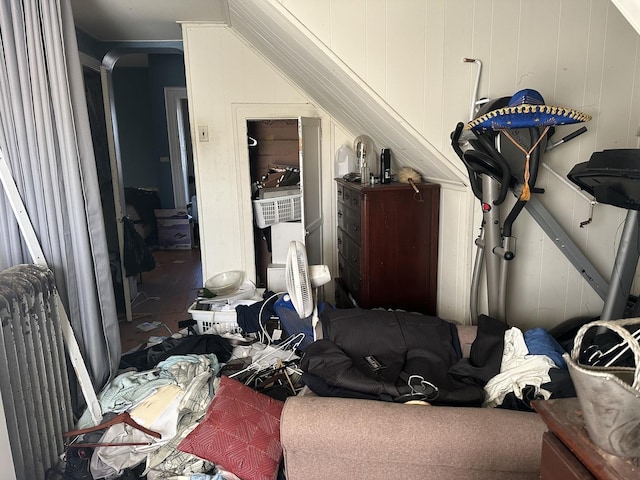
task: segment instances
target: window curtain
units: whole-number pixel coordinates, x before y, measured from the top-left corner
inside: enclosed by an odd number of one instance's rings
[[[0,0],[0,149],[11,171],[49,266],[54,273],[57,287],[96,390],[100,389],[116,372],[121,352],[119,330],[96,168],[72,12],[69,0]],[[6,195],[0,194],[0,268],[32,262]]]

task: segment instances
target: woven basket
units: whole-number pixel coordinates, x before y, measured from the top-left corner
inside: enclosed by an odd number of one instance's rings
[[[610,453],[624,457],[640,457],[640,369],[640,344],[623,326],[627,325],[640,324],[640,318],[626,320],[612,321],[595,321],[582,326],[576,336],[571,356],[564,355],[583,412],[586,428],[592,441],[598,446]],[[579,364],[579,356],[584,336],[590,328],[605,327],[617,333],[629,346],[634,356],[636,367],[600,367]]]

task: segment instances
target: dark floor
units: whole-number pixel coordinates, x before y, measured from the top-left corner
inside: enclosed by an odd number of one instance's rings
[[[179,332],[178,322],[191,318],[187,310],[194,301],[196,297],[198,289],[202,288],[202,276],[200,250],[195,248],[187,250],[158,250],[153,252],[156,264],[155,270],[143,273],[138,279],[138,293],[132,302],[133,321],[129,322],[124,319],[120,320],[120,328],[122,351],[124,353],[146,343],[150,336],[170,336],[169,328],[173,333]],[[160,326],[149,331],[145,331],[137,327],[146,322],[162,322]]]

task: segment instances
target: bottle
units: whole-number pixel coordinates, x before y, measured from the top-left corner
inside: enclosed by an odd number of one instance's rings
[[[365,160],[362,164],[360,168],[361,182],[361,184],[366,185],[370,184],[370,170]]]
[[[391,183],[390,157],[390,148],[384,148],[381,150],[380,161],[380,183],[385,184]]]
[[[356,161],[355,154],[351,147],[345,144],[336,150],[335,159],[335,175],[337,178],[341,178],[345,175],[356,171]]]

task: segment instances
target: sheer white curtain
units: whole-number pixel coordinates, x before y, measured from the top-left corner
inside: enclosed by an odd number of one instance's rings
[[[55,274],[56,283],[96,389],[104,385],[116,371],[121,352],[119,330],[94,157],[73,19],[69,0],[0,0],[0,148],[9,166],[41,245],[48,264]],[[0,268],[31,261],[5,194],[0,194]]]

